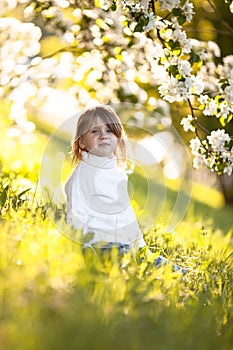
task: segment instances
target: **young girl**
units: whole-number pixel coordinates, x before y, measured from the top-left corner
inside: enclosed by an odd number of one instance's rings
[[[116,246],[120,253],[134,249],[140,249],[146,245],[141,232],[133,209],[128,194],[127,183],[128,179],[124,170],[124,166],[126,162],[126,137],[123,127],[119,118],[113,109],[108,106],[97,106],[85,110],[80,116],[78,120],[76,134],[72,147],[74,159],[79,163],[65,184],[65,190],[67,197],[67,222],[72,225],[75,229],[81,229],[84,235],[91,232],[93,236],[89,242],[83,246],[89,246],[95,251],[96,247],[101,247],[102,250]],[[160,256],[155,262],[156,266],[168,261],[164,258]],[[175,265],[176,270],[181,269]]]

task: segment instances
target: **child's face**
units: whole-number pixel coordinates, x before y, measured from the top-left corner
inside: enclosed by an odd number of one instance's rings
[[[100,117],[97,117],[93,123],[91,127],[85,134],[80,137],[79,141],[79,145],[82,150],[85,150],[95,155],[102,157],[106,157],[110,158],[113,156],[118,144],[118,139],[116,135],[112,132],[108,125],[104,123]]]

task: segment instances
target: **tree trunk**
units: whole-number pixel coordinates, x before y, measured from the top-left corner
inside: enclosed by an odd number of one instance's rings
[[[223,174],[219,176],[220,188],[224,196],[226,204],[231,205],[233,206],[233,174],[229,176],[227,174]]]

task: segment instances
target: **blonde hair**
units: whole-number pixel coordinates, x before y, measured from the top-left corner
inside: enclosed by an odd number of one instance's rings
[[[72,144],[73,161],[79,162],[82,158],[82,153],[83,149],[81,149],[79,142],[80,137],[85,134],[89,130],[90,130],[97,117],[101,118],[104,124],[107,124],[110,129],[113,133],[118,139],[118,146],[115,154],[119,163],[122,164],[126,162],[126,135],[122,124],[119,117],[113,109],[110,106],[102,105],[101,106],[97,106],[89,108],[82,112],[78,120],[76,129],[76,133],[75,138]]]

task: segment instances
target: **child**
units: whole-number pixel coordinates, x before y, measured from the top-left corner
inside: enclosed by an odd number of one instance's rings
[[[76,134],[72,147],[74,159],[78,161],[77,166],[65,184],[65,190],[67,197],[67,222],[72,225],[75,229],[81,229],[84,235],[90,232],[94,234],[89,242],[85,243],[84,247],[90,246],[95,252],[96,247],[101,247],[102,251],[116,246],[120,253],[128,251],[132,249],[139,249],[146,246],[128,195],[127,184],[127,176],[124,170],[124,166],[126,162],[126,138],[124,130],[120,120],[115,111],[110,106],[97,106],[85,110],[80,116],[78,120]],[[169,261],[162,257],[159,257],[155,262],[156,267]],[[181,269],[174,265],[175,270]]]

